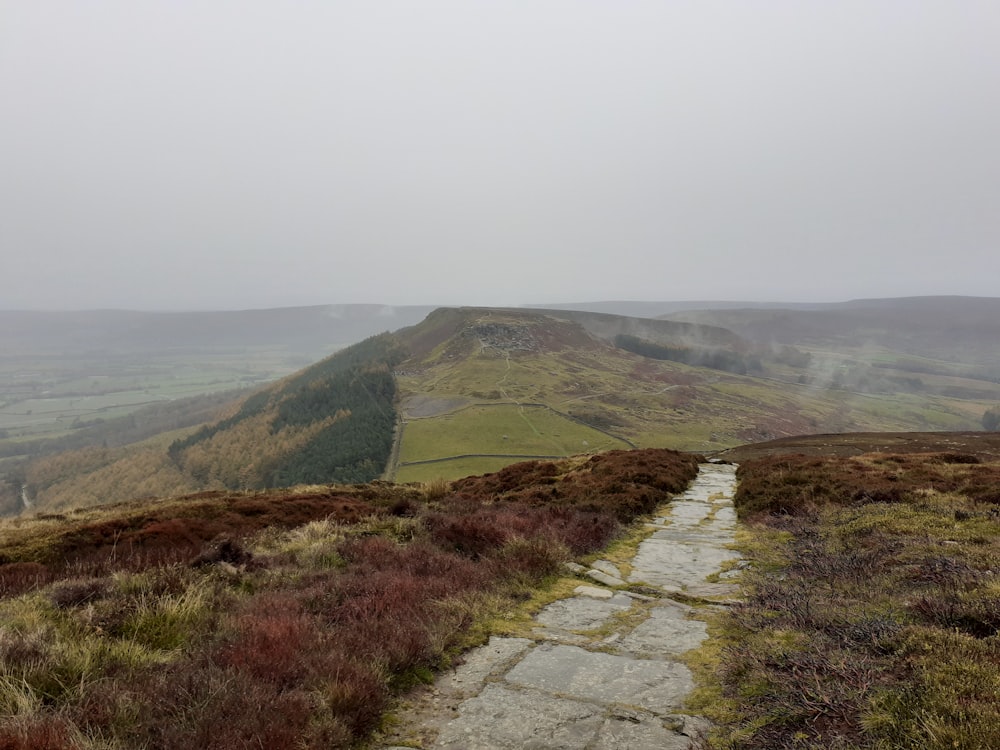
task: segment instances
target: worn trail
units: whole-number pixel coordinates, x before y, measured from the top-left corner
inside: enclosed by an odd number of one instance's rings
[[[691,673],[678,656],[699,646],[706,637],[706,624],[696,617],[698,611],[736,595],[735,584],[705,580],[739,555],[730,548],[737,523],[731,501],[735,490],[735,466],[704,464],[689,489],[661,508],[626,572],[603,560],[588,570],[578,566],[575,571],[592,582],[578,587],[575,596],[552,603],[537,614],[532,638],[494,638],[468,655],[462,665],[436,682],[429,706],[408,721],[407,746],[443,750],[620,750],[678,750],[690,748],[709,723],[702,718],[681,713],[685,697],[694,687]],[[705,602],[697,607],[677,600]]]

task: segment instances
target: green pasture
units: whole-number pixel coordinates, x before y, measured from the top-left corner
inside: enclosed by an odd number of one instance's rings
[[[410,421],[405,425],[400,450],[400,464],[469,454],[562,456],[628,447],[627,443],[567,418],[545,407],[523,407],[513,404],[471,406],[442,416]]]

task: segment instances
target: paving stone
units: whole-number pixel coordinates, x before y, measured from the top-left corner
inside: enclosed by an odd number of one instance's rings
[[[481,689],[490,675],[504,670],[535,645],[533,640],[522,638],[503,638],[494,636],[484,645],[468,652],[459,666],[438,680],[435,687],[440,691],[459,696],[476,694]]]
[[[620,641],[620,648],[628,653],[648,658],[665,655],[677,655],[699,647],[707,637],[707,624],[701,621],[684,619],[682,614],[679,618],[675,610],[654,609],[650,617],[635,628]]]
[[[595,581],[611,587],[623,586],[626,582],[622,579],[599,570],[592,569],[587,571],[586,576]]]
[[[684,587],[703,581],[709,575],[717,571],[724,562],[737,558],[739,553],[713,545],[701,543],[693,544],[672,540],[658,539],[660,531],[653,537],[642,542],[632,563],[632,571],[629,577],[629,582],[640,582],[660,586]]]
[[[681,663],[635,659],[630,657],[589,651],[575,646],[542,644],[526,655],[506,676],[507,682],[563,695],[574,699],[607,704],[620,704],[638,706],[655,713],[664,714],[676,709],[694,685],[690,671]]]
[[[433,748],[447,750],[583,750],[589,746],[604,722],[602,707],[591,703],[552,697],[543,693],[513,689],[508,686],[490,683],[478,697],[465,701],[459,708],[460,717],[446,724]]]
[[[707,503],[701,502],[682,501],[672,503],[670,507],[670,520],[673,527],[695,526],[710,513],[711,507]]]
[[[597,599],[610,599],[614,596],[614,592],[608,589],[585,585],[581,585],[574,588],[574,593],[579,596],[585,596]]]
[[[735,509],[731,506],[718,509],[715,516],[715,521],[731,522],[734,526],[738,518]]]
[[[619,593],[632,599],[645,602],[656,601],[658,597],[656,597],[645,594],[632,591],[621,591]]]
[[[688,617],[695,608],[659,596],[659,592],[680,592],[726,605],[738,596],[739,586],[731,583],[710,583],[705,579],[727,561],[740,559],[738,553],[725,547],[732,542],[737,520],[731,501],[735,488],[735,465],[702,466],[698,480],[671,502],[651,526],[653,534],[639,545],[628,581],[647,584],[653,597],[585,585],[576,587],[576,596],[550,604],[536,616],[535,636],[548,641],[538,644],[529,639],[497,638],[471,653],[454,672],[438,680],[434,696],[459,712],[445,725],[448,714],[438,713],[426,725],[432,733],[443,726],[434,748],[446,750],[693,750],[697,739],[712,725],[703,718],[674,714],[694,685],[689,669],[671,657],[698,646],[706,636],[706,624]],[[584,632],[606,625],[613,616],[634,607],[649,608],[649,617],[629,632],[612,632],[601,644],[617,653],[588,651],[596,644]],[[565,569],[615,588],[625,584],[618,568],[604,559],[588,569],[572,562]]]
[[[534,627],[532,630],[532,635],[536,640],[580,646],[587,646],[591,644],[592,639],[587,636],[556,628]]]
[[[713,725],[711,722],[703,717],[687,715],[680,715],[669,718],[675,720],[679,719],[682,727],[677,731],[684,735],[693,738],[701,738],[707,736]]]
[[[593,747],[605,750],[618,749],[637,750],[689,750],[692,746],[691,738],[677,733],[663,726],[663,722],[653,715],[645,714],[634,718],[614,716],[606,719],[598,734]]]
[[[591,568],[595,569],[606,574],[620,579],[622,576],[620,569],[615,565],[609,561],[605,560],[598,560],[592,563]]]
[[[548,628],[556,628],[564,630],[589,630],[600,627],[613,615],[632,606],[633,602],[627,597],[613,597],[603,601],[586,595],[556,601],[542,609],[535,618],[538,623]]]

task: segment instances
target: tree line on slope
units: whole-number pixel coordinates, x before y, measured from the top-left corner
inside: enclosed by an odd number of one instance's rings
[[[252,489],[308,483],[361,483],[379,477],[391,451],[396,416],[393,368],[406,355],[396,338],[386,334],[370,338],[243,400],[227,415],[164,447],[163,443],[132,446],[117,450],[90,448],[31,462],[24,473],[28,492],[39,510],[50,510],[151,496],[161,496],[207,489]]]
[[[624,334],[620,334],[614,337],[614,342],[617,347],[647,358],[672,361],[693,366],[709,368],[742,375],[752,371],[761,371],[763,367],[758,356],[747,356],[728,349],[690,346],[684,345],[662,345],[635,336]]]
[[[230,489],[331,482],[350,483],[370,481],[381,473],[390,453],[395,422],[395,381],[391,370],[405,355],[397,340],[387,333],[363,341],[246,400],[235,414],[173,443],[167,452],[178,466],[204,480],[215,480]]]

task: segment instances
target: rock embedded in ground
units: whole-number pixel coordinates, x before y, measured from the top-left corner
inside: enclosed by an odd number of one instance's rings
[[[662,721],[657,717],[648,714],[634,718],[609,717],[599,731],[593,747],[609,750],[623,748],[630,750],[691,750],[691,739],[664,726]]]
[[[665,655],[675,656],[699,647],[707,637],[707,625],[703,621],[686,619],[686,613],[675,603],[671,602],[652,609],[649,618],[638,625],[620,641],[619,648],[633,655],[649,658],[655,658]]]
[[[615,595],[614,592],[608,589],[585,585],[581,585],[574,588],[574,593],[578,596],[584,596],[599,599],[610,599]]]
[[[666,714],[678,708],[683,698],[694,686],[690,670],[684,665],[676,662],[654,661],[590,651],[576,646],[543,644],[531,651],[507,674],[506,680],[511,683],[577,699],[605,704],[617,704],[642,707],[655,713]]]
[[[476,697],[464,702],[459,709],[460,717],[445,726],[434,747],[440,750],[525,750],[532,748],[539,750],[585,750],[604,722],[603,708],[595,704],[551,696],[542,692],[521,690],[499,684],[490,684]]]
[[[710,544],[692,543],[678,539],[660,539],[656,535],[642,544],[633,562],[629,582],[679,588],[702,581],[709,575],[719,570],[721,565],[738,557],[736,552]]]
[[[586,572],[587,577],[599,583],[612,587],[624,586],[626,582],[620,578],[599,570],[591,569]]]
[[[535,618],[538,623],[548,628],[556,628],[569,631],[580,631],[591,630],[601,627],[614,615],[632,607],[634,602],[631,598],[621,594],[614,594],[606,599],[598,599],[588,596],[580,596],[556,601],[542,609]]]
[[[591,568],[620,579],[622,576],[620,569],[614,564],[606,560],[597,560],[591,564]]]
[[[461,664],[438,680],[436,687],[442,692],[463,696],[475,694],[482,689],[488,677],[497,672],[505,669],[535,644],[532,640],[524,638],[503,638],[494,636],[490,638],[488,643],[467,653]]]

